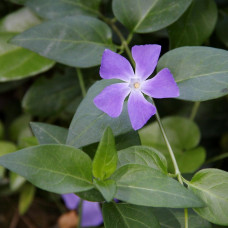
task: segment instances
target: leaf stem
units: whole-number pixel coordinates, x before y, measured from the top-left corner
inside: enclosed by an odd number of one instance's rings
[[[129,34],[127,39],[125,39],[118,27],[115,24],[115,20],[110,19],[105,17],[105,16],[102,15],[101,17],[106,23],[110,25],[113,30],[117,35],[119,38],[121,42],[121,45],[125,50],[133,66],[135,67],[135,63],[132,57],[131,52],[128,46],[128,45],[132,39],[133,35],[133,33],[131,33]],[[122,52],[122,47],[121,50]]]
[[[194,120],[195,118],[200,105],[200,102],[198,101],[194,103],[191,113],[190,118],[190,120]]]
[[[185,221],[185,228],[188,228],[188,209],[186,208],[184,209]]]
[[[82,73],[80,69],[78,68],[76,68],[76,70],[80,86],[83,98],[86,96],[86,90],[84,81]]]
[[[79,203],[78,210],[78,217],[79,219],[77,228],[81,228],[82,220],[82,213],[83,201],[81,198]]]

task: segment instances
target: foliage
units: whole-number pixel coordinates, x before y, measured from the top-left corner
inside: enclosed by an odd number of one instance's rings
[[[8,195],[16,194],[19,200],[18,206],[20,215],[26,214],[32,204],[37,192],[50,196],[45,191],[58,194],[74,193],[84,200],[99,202],[102,208],[104,226],[108,228],[121,227],[162,227],[185,228],[189,227],[210,228],[216,225],[228,226],[228,188],[227,157],[228,145],[227,120],[228,76],[228,5],[227,1],[217,0],[82,0],[46,0],[11,0],[11,3],[0,2],[0,194],[0,200]],[[100,80],[99,68],[104,50],[108,49],[128,58],[134,68],[135,63],[131,56],[130,47],[155,43],[162,46],[162,53],[157,66],[157,73],[165,68],[169,69],[179,89],[180,95],[177,99],[154,100],[147,96],[148,103],[155,105],[157,112],[140,131],[133,131],[129,118],[127,101],[123,102],[123,111],[119,117],[113,118],[96,107],[93,100],[105,88],[115,83],[120,83],[119,79]],[[58,207],[60,202],[58,197],[55,201]],[[143,114],[144,109],[138,111]]]

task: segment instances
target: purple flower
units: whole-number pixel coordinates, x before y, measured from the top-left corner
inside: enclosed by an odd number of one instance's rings
[[[91,202],[84,200],[82,204],[82,219],[81,223],[82,227],[95,226],[102,224],[103,220],[101,210],[98,202]],[[70,210],[73,210],[77,208],[79,204],[80,200],[80,198],[74,194],[72,193],[70,194],[63,194],[61,195],[67,208]]]
[[[129,94],[128,105],[128,112],[133,129],[137,130],[144,126],[151,116],[156,113],[156,108],[149,102],[145,99],[144,94],[155,98],[164,98],[179,97],[179,89],[169,69],[165,68],[159,72],[153,79],[146,80],[153,72],[156,67],[161,49],[161,45],[137,45],[132,48],[132,56],[136,65],[135,73],[129,61],[120,55],[107,49],[103,53],[100,70],[100,76],[104,79],[119,79],[123,81],[123,83],[116,83],[106,87],[101,93],[94,98],[94,105],[101,110],[106,113],[111,117],[116,118],[121,114],[124,101]]]

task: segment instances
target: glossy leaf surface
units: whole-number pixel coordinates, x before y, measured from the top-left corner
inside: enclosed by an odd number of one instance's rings
[[[145,206],[164,207],[182,208],[195,207],[201,207],[204,205],[201,200],[190,191],[189,191],[179,183],[175,180],[156,170],[142,165],[135,164],[131,164],[120,167],[112,176],[112,180],[113,178],[116,182],[117,188],[117,192],[115,198],[128,202],[128,203]]]
[[[105,203],[103,206],[102,210],[103,214],[105,227],[110,228],[117,228],[115,227],[127,228],[131,227],[132,228],[146,228],[151,227],[156,228],[160,228],[160,226],[156,218],[153,214],[153,212],[152,208],[134,205],[123,203]]]
[[[118,20],[130,30],[135,32],[142,33],[146,33],[156,31],[166,27],[171,24],[175,21],[181,16],[191,3],[191,0],[175,0],[171,1],[167,0],[113,0],[113,8],[114,14]]]
[[[227,218],[228,210],[228,197],[227,193],[228,187],[228,173],[224,171],[217,169],[203,169],[196,173],[189,184],[189,188],[204,201],[206,207],[198,209],[194,209],[198,214],[207,220],[213,223],[221,225],[228,225],[228,216]]]
[[[159,60],[158,66],[158,70],[165,68],[169,68],[173,75],[177,83],[180,90],[180,94],[179,99],[187,100],[192,101],[204,101],[221,97],[228,94],[228,52],[224,50],[215,48],[207,47],[181,47],[168,52]]]
[[[85,153],[80,150],[68,146],[62,145],[42,145],[24,149],[1,157],[0,160],[0,164],[9,169],[23,176],[32,183],[36,186],[42,189],[53,192],[62,194],[76,192],[85,191],[93,188],[92,181],[92,163],[89,157]]]
[[[81,16],[70,17],[65,17],[45,22],[28,30],[13,38],[10,43],[12,43],[31,50],[45,57],[70,66],[79,67],[91,67],[100,64],[102,54],[106,48],[113,49],[111,38],[111,31],[106,24],[99,20],[91,17]]]

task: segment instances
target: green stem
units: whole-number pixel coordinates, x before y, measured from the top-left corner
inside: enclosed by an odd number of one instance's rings
[[[79,219],[77,228],[81,228],[82,218],[82,213],[83,201],[81,198],[78,208],[78,217]]]
[[[186,208],[184,209],[185,221],[185,228],[188,228],[188,209]]]
[[[174,167],[175,173],[176,177],[177,175],[178,181],[182,184],[183,184],[182,177],[181,179],[181,175],[176,159],[174,153],[168,139],[165,131],[160,118],[158,111],[157,111],[155,115],[156,118],[160,129],[162,133],[164,139],[168,150]],[[156,107],[154,102],[152,98],[151,98],[153,105]]]
[[[175,170],[175,174],[177,177],[177,178],[181,185],[184,185],[182,179],[182,178],[177,162],[173,151],[171,146],[169,142],[165,131],[159,115],[158,110],[155,115],[156,118],[161,131],[166,144],[171,158],[172,160],[173,165]],[[185,221],[185,228],[188,228],[188,209],[186,208],[184,209]],[[154,102],[152,98],[151,98],[154,105],[156,107]]]
[[[116,21],[110,20],[111,19],[104,17],[106,16],[101,16],[101,17],[106,23],[110,25],[113,30],[118,36],[120,40],[122,45],[121,45],[125,50],[133,66],[135,67],[135,63],[132,57],[131,52],[128,46],[128,45],[130,42],[133,36],[133,35],[131,32],[129,35],[127,39],[127,41],[124,37],[121,32],[115,24],[114,22]],[[122,49],[119,51],[122,52]]]
[[[180,183],[180,184],[184,185],[182,179],[182,178],[177,162],[173,151],[167,137],[161,121],[158,111],[157,111],[155,115],[159,126],[162,133],[163,137],[165,141],[169,152],[174,166],[175,171],[175,175]],[[126,41],[120,30],[116,27],[116,25],[105,18],[101,18],[109,24],[119,37],[121,41],[122,45],[121,46],[125,49],[130,61],[134,67],[135,69],[135,63],[133,59],[129,48],[128,45],[132,39],[133,35],[134,34],[130,33]],[[189,210],[185,209],[185,228],[188,228],[188,211]],[[150,97],[155,107],[156,107],[154,102],[152,98]],[[121,48],[120,53],[122,50]]]
[[[190,120],[194,120],[195,118],[200,105],[200,102],[198,101],[194,103],[190,117]]]
[[[82,73],[80,69],[78,68],[76,68],[76,70],[80,86],[83,98],[86,96],[86,90],[84,81]]]

